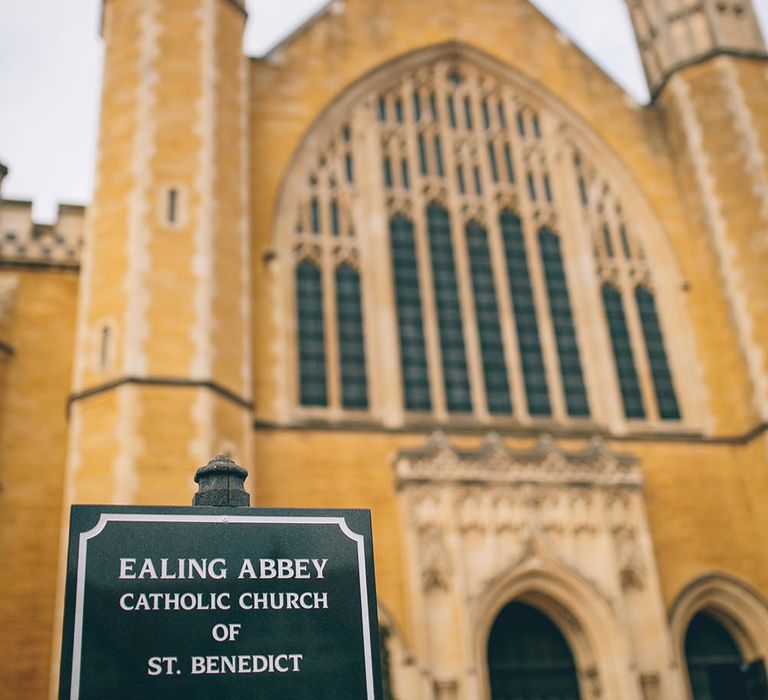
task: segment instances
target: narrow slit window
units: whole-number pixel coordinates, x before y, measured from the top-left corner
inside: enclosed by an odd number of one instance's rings
[[[460,194],[466,194],[466,186],[463,166],[458,164],[457,169],[457,178],[458,186]]]
[[[530,199],[535,202],[537,201],[537,192],[536,185],[533,173],[528,172],[527,176],[527,180]]]
[[[170,224],[174,224],[178,222],[179,194],[177,189],[173,188],[168,190],[167,195],[167,207],[166,211],[167,221]]]
[[[447,210],[436,204],[430,204],[427,209],[427,221],[435,300],[437,315],[446,403],[449,412],[472,413],[472,404],[464,341],[462,320],[451,232],[450,216]]]
[[[471,274],[476,320],[482,360],[487,406],[491,414],[507,415],[512,413],[512,408],[496,292],[491,263],[487,232],[477,221],[470,221],[466,227],[466,238]]]
[[[393,179],[392,164],[391,160],[388,156],[385,157],[383,162],[384,178],[384,183],[387,188],[391,188],[393,185]]]
[[[526,136],[526,132],[525,119],[524,115],[521,111],[517,113],[517,129],[520,136],[524,138]]]
[[[402,99],[398,98],[395,102],[395,113],[396,119],[398,123],[404,123],[404,112]]]
[[[100,369],[104,370],[108,369],[111,363],[111,357],[112,347],[111,349],[112,335],[111,330],[109,326],[105,325],[101,327],[100,342],[100,350],[99,357]]]
[[[615,365],[625,416],[631,419],[641,419],[645,417],[645,410],[629,334],[621,294],[613,285],[603,284],[602,289],[603,305],[611,341]]]
[[[436,93],[431,92],[429,98],[430,109],[432,118],[435,122],[439,121],[439,116]]]
[[[500,126],[505,129],[507,125],[506,120],[506,115],[504,103],[500,100],[498,103],[498,115]]]
[[[546,199],[549,204],[553,203],[553,193],[552,189],[551,182],[549,175],[545,173],[542,178],[543,182],[544,190]]]
[[[614,256],[614,251],[610,231],[608,226],[604,226],[602,232],[603,230],[603,238],[605,250],[608,257],[613,258]]]
[[[413,411],[431,411],[431,402],[427,360],[423,324],[423,315],[419,283],[419,277],[413,223],[403,215],[397,214],[390,221],[391,249],[399,339],[403,397],[406,410]]]
[[[480,172],[479,167],[475,166],[473,169],[474,180],[475,192],[478,196],[482,194],[482,184]]]
[[[347,153],[345,156],[345,168],[346,178],[349,183],[354,183],[354,169],[353,158],[351,154]]]
[[[387,122],[387,106],[385,97],[383,96],[379,98],[378,108],[379,120],[383,122]]]
[[[439,135],[434,135],[434,144],[435,160],[436,168],[438,176],[443,177],[444,175],[444,165],[442,149],[441,139]]]
[[[664,420],[680,420],[681,414],[670,370],[662,332],[660,325],[653,292],[640,285],[635,291],[636,301],[645,340],[646,350],[655,390],[659,416]]]
[[[499,173],[495,147],[493,143],[488,143],[488,152],[489,164],[493,181],[497,183],[499,182]]]
[[[619,229],[624,255],[626,259],[632,259],[632,254],[630,244],[625,225],[621,224]]]
[[[465,96],[464,100],[464,104],[465,120],[467,130],[473,130],[473,122],[472,105],[469,96]]]
[[[509,143],[504,143],[504,157],[508,180],[511,184],[515,182],[515,171],[511,147]]]
[[[490,128],[491,124],[490,112],[488,104],[487,98],[484,98],[482,102],[482,110],[484,127],[486,130]]]
[[[319,202],[317,197],[313,197],[311,201],[311,226],[313,234],[320,234],[320,219]]]
[[[451,128],[456,129],[457,127],[457,118],[454,98],[452,94],[447,97],[447,105],[449,117]]]
[[[335,237],[340,235],[340,218],[339,205],[337,200],[333,199],[331,202],[331,219],[332,233]]]
[[[341,265],[335,270],[336,292],[337,321],[342,405],[344,409],[363,410],[368,409],[368,397],[360,277],[359,272],[348,265]]]
[[[418,122],[421,120],[422,112],[422,108],[421,97],[418,92],[414,92],[413,97],[414,120]]]
[[[296,273],[297,326],[298,332],[299,364],[299,389],[301,405],[309,407],[327,406],[327,395],[325,353],[325,339],[323,309],[323,292],[320,268],[307,260],[297,266]]]
[[[410,180],[408,162],[405,160],[401,160],[401,169],[402,185],[405,190],[410,190]]]
[[[568,288],[563,262],[559,237],[546,227],[539,231],[539,243],[556,342],[567,411],[568,415],[575,417],[589,417],[589,409]]]
[[[418,145],[420,165],[421,174],[424,176],[428,175],[428,166],[427,151],[424,134],[420,133],[418,136]]]
[[[505,254],[507,272],[511,293],[528,410],[529,416],[540,417],[551,415],[551,406],[540,338],[536,307],[533,293],[521,219],[513,211],[505,210],[500,214],[500,223]]]
[[[534,114],[532,118],[532,123],[534,135],[537,139],[541,139],[542,134],[538,115]]]

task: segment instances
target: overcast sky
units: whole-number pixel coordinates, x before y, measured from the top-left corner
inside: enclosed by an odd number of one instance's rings
[[[11,171],[3,186],[4,197],[34,200],[37,220],[52,221],[57,202],[89,203],[92,188],[102,50],[97,33],[101,0],[0,0],[0,159]],[[623,0],[531,0],[537,5],[639,101],[647,100],[647,92]],[[249,17],[244,50],[250,55],[260,55],[325,4],[327,0],[248,0]],[[753,0],[761,19],[764,35],[768,29],[768,0]]]

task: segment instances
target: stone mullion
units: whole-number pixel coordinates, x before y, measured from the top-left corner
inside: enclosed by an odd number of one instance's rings
[[[388,220],[382,171],[382,157],[381,138],[374,109],[363,107],[354,111],[351,125],[353,142],[352,150],[355,179],[354,186],[360,193],[353,207],[353,220],[361,256],[360,267],[366,354],[369,384],[369,404],[371,413],[381,416],[385,424],[394,425],[402,423],[404,402],[402,392],[400,350],[398,342],[399,334],[396,317],[393,275],[388,227]]]
[[[333,253],[334,243],[329,233],[330,229],[323,226],[322,243],[321,274],[323,294],[323,323],[325,336],[326,358],[326,367],[327,405],[333,412],[341,411],[340,372],[340,356],[338,343],[336,309],[335,258]],[[326,205],[331,201],[326,195],[325,200]],[[330,207],[324,206],[324,211]]]
[[[510,140],[513,150],[513,157],[519,196],[520,214],[523,226],[523,234],[539,331],[540,341],[552,412],[552,419],[561,420],[567,417],[562,378],[547,290],[541,253],[538,241],[538,226],[535,208],[527,190],[527,177],[528,167],[524,152],[526,145],[525,140],[516,132],[517,114],[517,105],[506,95],[505,104]]]
[[[422,303],[423,327],[428,367],[432,412],[437,420],[444,420],[448,417],[440,349],[440,339],[437,323],[436,302],[434,292],[426,217],[426,202],[425,193],[430,182],[421,173],[417,141],[419,126],[410,121],[402,128],[406,139],[406,151],[411,173],[413,210],[412,215],[419,276],[419,284]]]

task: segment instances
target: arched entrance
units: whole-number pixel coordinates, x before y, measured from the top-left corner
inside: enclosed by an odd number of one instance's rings
[[[765,671],[762,663],[747,665],[736,643],[726,628],[714,617],[706,612],[700,612],[693,617],[687,631],[685,641],[685,652],[692,693],[694,700],[751,700],[755,698],[765,699],[766,690],[764,681]]]
[[[580,696],[576,667],[572,653],[564,636],[550,619],[534,607],[518,602],[510,602],[499,614],[492,627],[488,644],[488,662],[492,700],[532,700],[545,697],[549,700],[578,700]]]

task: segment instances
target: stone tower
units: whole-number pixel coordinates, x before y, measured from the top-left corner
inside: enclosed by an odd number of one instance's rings
[[[193,470],[218,452],[226,452],[246,466],[250,455],[249,242],[247,171],[247,61],[241,49],[246,13],[240,0],[109,0],[103,7],[104,71],[95,189],[89,216],[80,290],[68,457],[68,500],[80,502],[151,503],[190,503]]]
[[[734,411],[720,429],[742,429],[768,418],[768,357],[759,349],[768,346],[768,298],[765,271],[768,265],[768,53],[750,0],[701,0],[692,3],[679,0],[627,0],[652,97],[664,116],[673,159],[696,240],[692,242],[698,260],[698,279],[688,280],[694,292],[718,278],[726,292],[724,309],[713,299],[710,305],[713,345],[735,340],[742,357],[723,357],[733,369],[733,381],[742,381],[752,394],[751,413]]]

